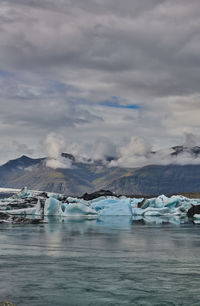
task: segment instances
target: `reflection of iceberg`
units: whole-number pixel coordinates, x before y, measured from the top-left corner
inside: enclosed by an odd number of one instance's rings
[[[98,218],[96,224],[94,225],[98,227],[115,228],[123,228],[125,229],[130,228],[130,227],[132,223],[132,217],[128,216],[109,216],[103,215]]]
[[[144,222],[144,223],[149,224],[178,224],[176,225],[183,223],[183,219],[181,219],[181,218],[177,216],[171,217],[162,216],[158,217],[154,216],[155,217],[151,216],[148,216],[143,218]]]

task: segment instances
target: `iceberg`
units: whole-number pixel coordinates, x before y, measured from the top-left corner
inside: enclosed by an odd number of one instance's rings
[[[99,210],[104,209],[104,208],[114,204],[119,203],[120,200],[115,198],[110,198],[110,197],[105,199],[99,200],[98,199],[98,198],[92,201],[91,205],[90,203],[91,208],[96,210],[99,211]]]
[[[97,212],[93,209],[89,207],[82,203],[77,203],[73,204],[71,203],[66,206],[65,210],[62,215],[65,216],[69,216],[74,215],[72,216],[78,215],[76,216],[85,215],[97,215]]]
[[[15,209],[9,210],[9,214],[14,215],[19,215],[23,216],[30,215],[35,215],[36,210],[35,206],[34,208],[29,208],[19,209]]]
[[[24,189],[23,187],[19,193],[17,193],[16,197],[19,198],[25,198],[31,196],[31,194],[27,187],[24,187]]]
[[[40,199],[38,199],[38,201],[35,207],[35,215],[43,216],[44,212],[44,207],[42,207]]]
[[[138,207],[138,204],[142,202],[143,200],[144,202],[144,198],[132,198],[130,199],[131,203],[131,206],[134,207]]]
[[[162,195],[148,199],[140,198],[128,198],[124,196],[118,197],[112,195],[110,196],[101,196],[90,200],[86,200],[82,198],[66,196],[52,193],[44,193],[32,191],[32,196],[28,189],[25,186],[16,196],[0,200],[1,212],[8,210],[10,214],[23,216],[27,215],[44,216],[72,217],[76,216],[80,216],[80,218],[99,218],[106,216],[120,216],[125,216],[133,218],[135,221],[139,220],[143,220],[149,223],[153,220],[152,222],[159,223],[158,218],[167,218],[176,224],[178,219],[182,220],[186,215],[191,218],[194,216],[194,220],[200,220],[200,199],[190,199],[180,195],[176,195],[169,197]]]
[[[62,215],[61,202],[52,197],[50,198],[49,198],[45,201],[44,210],[44,214],[45,216],[49,216]]]
[[[80,202],[80,199],[73,197],[67,197],[67,201],[70,203],[76,203]]]
[[[111,216],[132,216],[132,211],[131,202],[129,198],[125,199],[121,199],[114,202],[112,201],[107,201],[107,204],[104,203],[104,207],[99,211],[99,215],[102,216],[106,216],[104,215]]]

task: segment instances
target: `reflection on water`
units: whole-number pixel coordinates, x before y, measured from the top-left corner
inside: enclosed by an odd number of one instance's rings
[[[95,220],[57,218],[46,218],[47,223],[39,225],[0,225],[0,300],[8,300],[21,306],[34,305],[97,305],[200,305],[199,277],[200,273],[200,255],[199,225],[189,224],[182,224],[182,220],[150,217],[147,219],[123,217],[105,217]]]

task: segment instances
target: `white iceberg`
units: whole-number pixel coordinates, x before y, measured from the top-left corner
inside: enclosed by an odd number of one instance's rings
[[[113,216],[132,216],[132,211],[131,202],[129,198],[125,199],[121,199],[114,202],[113,201],[109,201],[106,203],[104,203],[104,207],[99,211],[99,215],[104,216],[102,215]]]
[[[49,216],[62,215],[62,212],[61,205],[60,201],[59,201],[54,198],[50,198],[46,199],[44,207],[44,214],[45,216]]]
[[[89,215],[98,215],[96,211],[93,209],[89,207],[82,203],[77,203],[73,204],[71,203],[67,205],[64,212],[61,214],[64,216],[72,216]]]
[[[24,187],[24,189],[23,187],[19,193],[17,193],[16,197],[19,198],[23,198],[31,196],[31,194],[27,187]]]

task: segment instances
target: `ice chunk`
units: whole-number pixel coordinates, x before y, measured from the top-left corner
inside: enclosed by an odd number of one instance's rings
[[[164,207],[158,208],[148,207],[148,208],[144,210],[144,216],[159,216],[163,215],[167,213],[169,213],[169,209],[167,208],[162,208]]]
[[[36,209],[34,206],[33,208],[17,209],[15,209],[9,210],[9,214],[16,215],[20,215],[24,216],[29,215],[35,215]]]
[[[132,208],[133,207],[137,207],[139,203],[140,203],[145,199],[143,198],[131,198],[130,200]]]
[[[31,194],[27,187],[23,187],[25,188],[22,188],[20,192],[17,194],[17,198],[23,198],[31,196]]]
[[[90,202],[83,200],[85,199],[81,199],[74,197],[68,197],[67,200],[69,203],[80,203],[84,204],[88,206],[90,205]]]
[[[41,205],[40,199],[38,199],[38,201],[35,207],[35,215],[37,215],[42,216],[44,211]]]
[[[64,212],[66,208],[66,206],[69,204],[67,203],[63,203],[62,202],[61,207],[62,212]]]
[[[132,214],[135,216],[140,216],[144,214],[144,209],[140,208],[132,208]]]
[[[55,193],[48,193],[48,197],[51,198],[57,199],[60,198],[60,195]]]
[[[113,197],[108,196],[110,197],[106,196],[101,196],[99,197],[91,200],[88,202],[92,203],[104,200],[108,199],[113,198]]]
[[[92,209],[99,210],[104,209],[104,208],[109,206],[120,202],[120,199],[113,198],[109,197],[109,198],[101,200],[95,201],[92,202],[91,207]]]
[[[113,215],[118,216],[132,216],[132,209],[130,199],[126,198],[128,199],[119,199],[114,201],[116,202],[112,202],[108,201],[108,203],[104,205],[103,209],[100,210],[99,213],[101,216],[105,215],[109,216]]]
[[[48,198],[47,200],[46,198],[44,209],[44,215],[46,216],[61,215],[62,213],[61,205],[60,201],[59,201],[54,198]]]
[[[80,199],[73,197],[68,197],[67,200],[69,203],[76,203],[80,202]]]
[[[89,207],[82,203],[77,203],[73,204],[71,203],[67,205],[63,214],[63,216],[66,215],[64,216],[77,215],[97,215],[97,212],[93,209]]]

